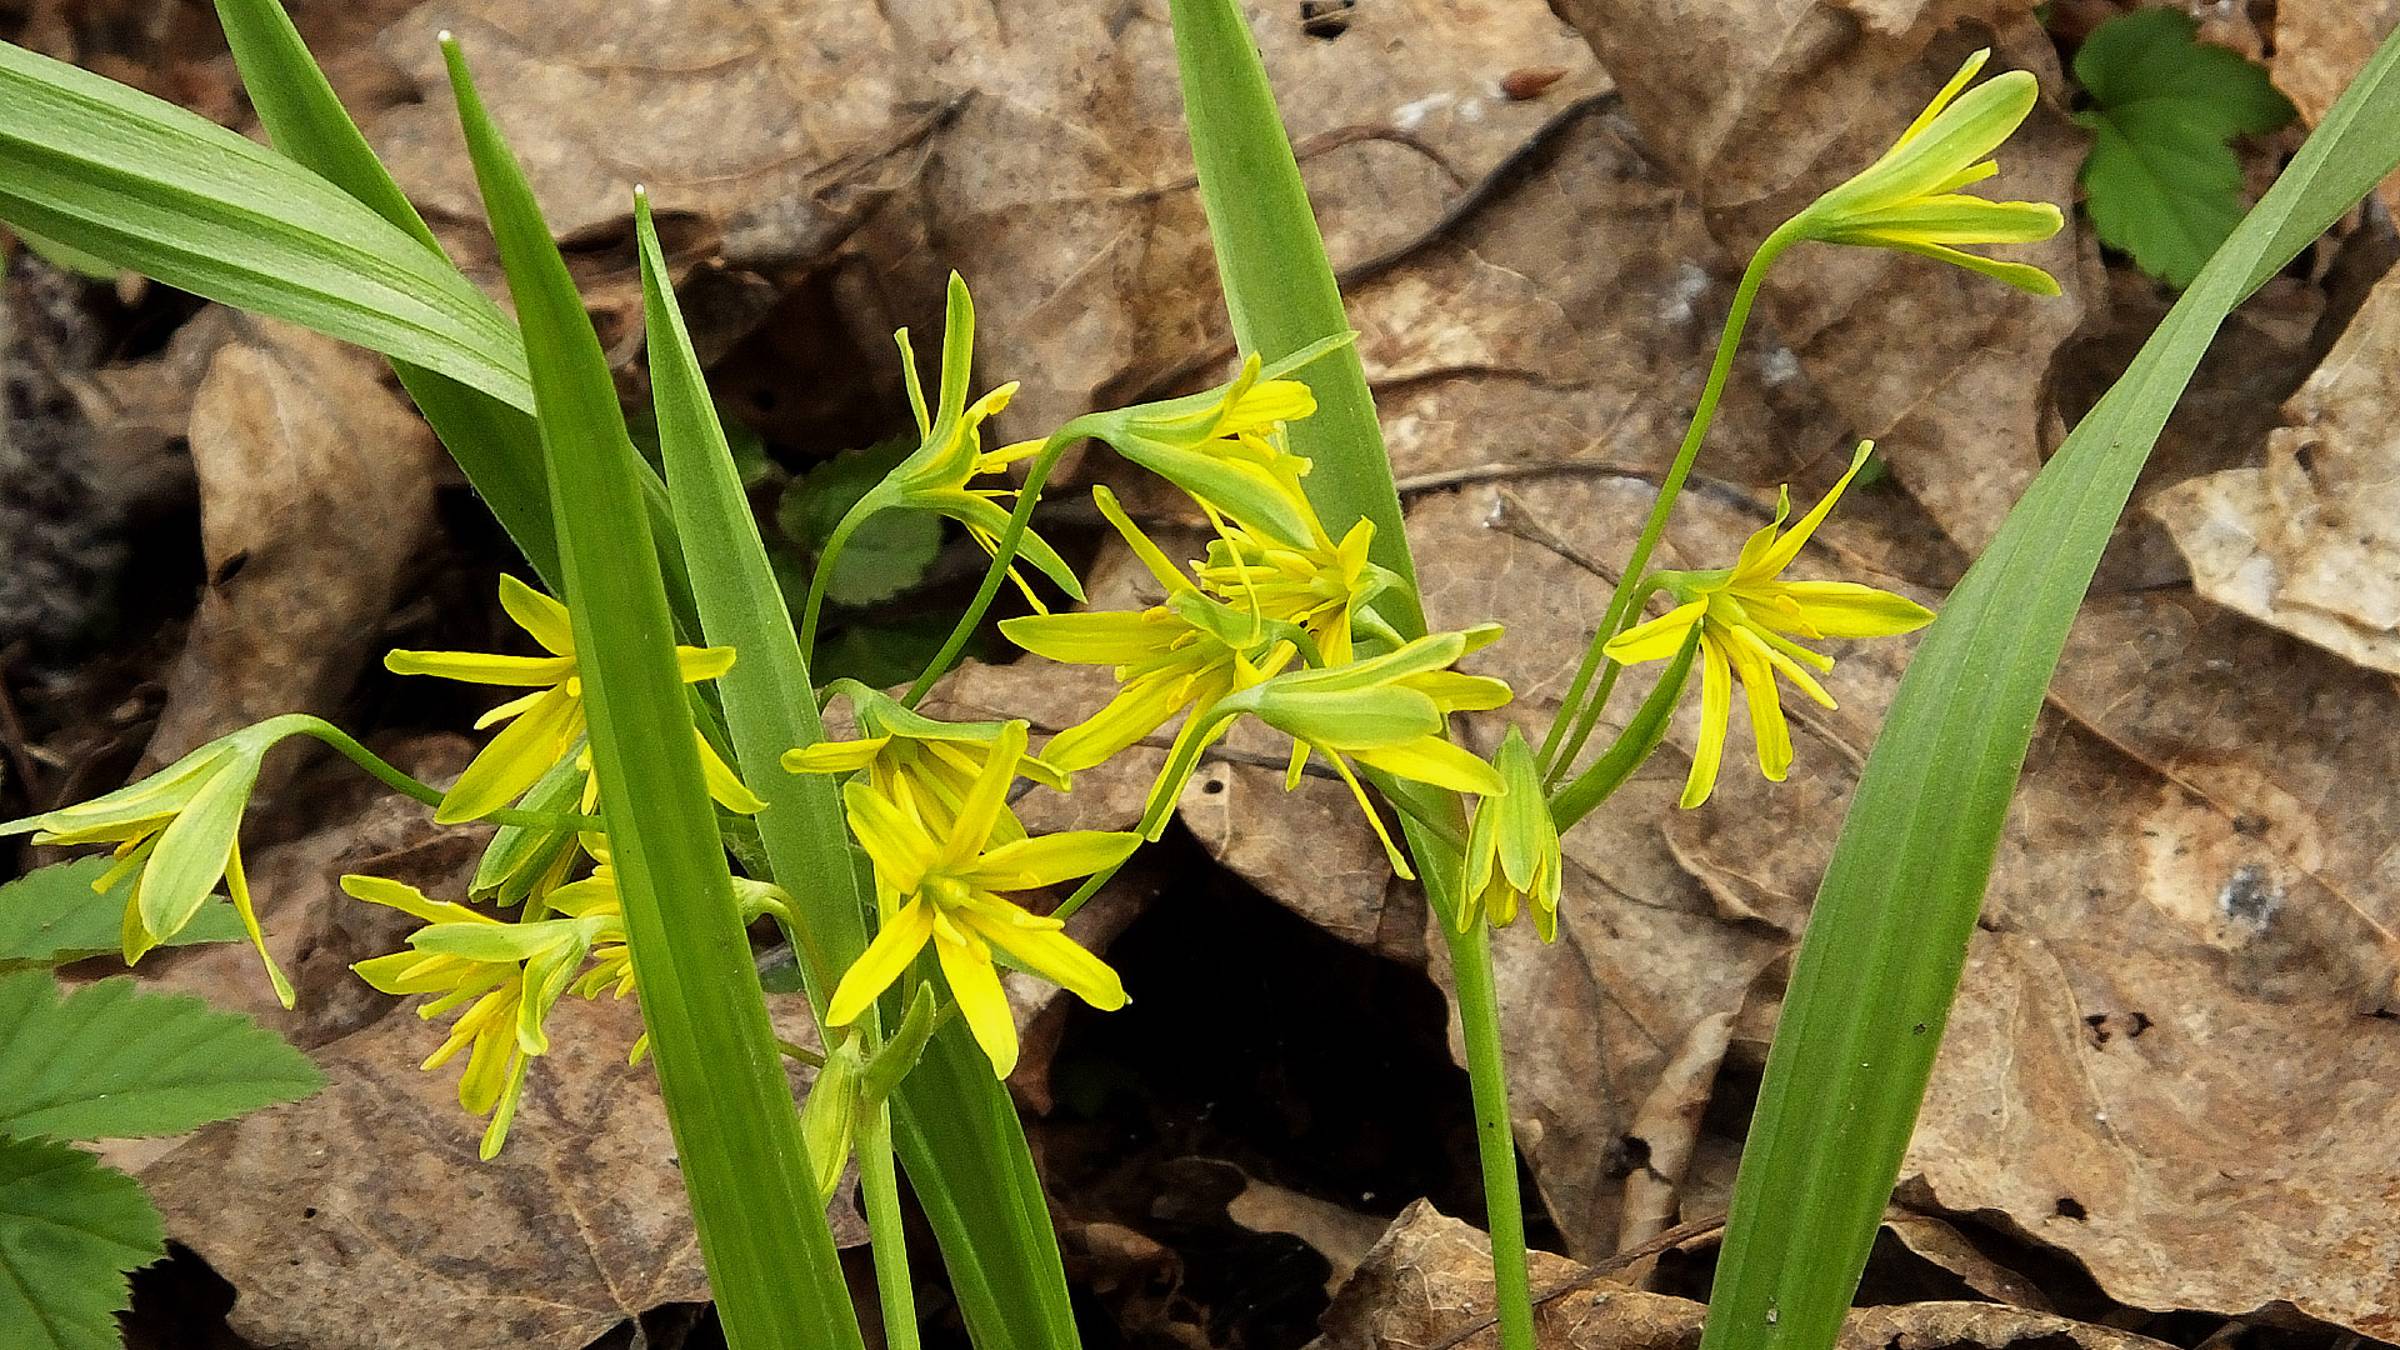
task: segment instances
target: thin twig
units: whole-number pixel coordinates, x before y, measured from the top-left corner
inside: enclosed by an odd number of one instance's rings
[[[1576,1275],[1536,1293],[1534,1303],[1539,1307],[1589,1287],[1609,1275],[1641,1261],[1721,1231],[1725,1223],[1724,1215],[1689,1222],[1667,1230],[1649,1241],[1596,1262]],[[1472,1338],[1497,1326],[1497,1318],[1484,1317],[1426,1348],[1430,1350],[1454,1350]]]

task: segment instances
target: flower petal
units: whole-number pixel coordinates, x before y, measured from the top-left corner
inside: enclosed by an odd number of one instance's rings
[[[1685,809],[1694,809],[1707,801],[1717,780],[1730,719],[1731,701],[1730,665],[1720,642],[1704,633],[1701,649],[1703,679],[1701,723],[1690,770],[1679,804]]]
[[[549,690],[499,732],[470,763],[445,796],[435,815],[437,823],[452,824],[474,819],[507,805],[533,786],[568,752],[583,726],[582,701],[562,685]]]
[[[1933,621],[1934,612],[1904,596],[1857,583],[1833,581],[1797,581],[1783,584],[1782,591],[1797,603],[1807,622],[1826,638],[1866,638],[1910,633]]]
[[[1782,709],[1774,670],[1767,658],[1766,649],[1747,633],[1737,629],[1727,647],[1727,656],[1744,689],[1760,770],[1769,781],[1784,782],[1794,756],[1788,723]]]
[[[965,1022],[991,1062],[997,1077],[1005,1079],[1015,1066],[1020,1051],[1013,1015],[995,969],[985,954],[971,950],[963,940],[945,936],[935,942],[940,965]]]
[[[1024,891],[1087,876],[1122,863],[1143,840],[1136,833],[1077,830],[1025,838],[988,850],[961,874],[961,879],[974,886],[998,892]]]
[[[538,657],[480,653],[400,650],[388,651],[385,660],[386,669],[401,675],[425,675],[473,683],[515,686],[542,686],[559,684],[576,673],[576,664],[573,658],[555,655]]]
[[[1114,1011],[1129,1002],[1118,974],[1109,965],[1057,929],[1013,925],[982,913],[969,911],[960,915],[963,922],[984,940],[1006,952],[1021,965],[1103,1011]]]
[[[930,902],[917,897],[886,920],[871,943],[841,979],[830,1002],[827,1015],[829,1023],[836,1026],[851,1024],[906,970],[933,934],[933,911]]]
[[[1065,664],[1123,666],[1161,653],[1181,630],[1179,626],[1152,618],[1143,612],[1095,611],[1089,612],[1014,617],[1002,621],[999,628],[1008,639],[1029,652]]]
[[[499,581],[499,597],[504,611],[543,647],[556,656],[572,658],[575,652],[570,614],[566,606],[557,600],[536,590],[512,575],[503,573]]]
[[[835,774],[854,772],[868,767],[891,740],[889,734],[842,741],[824,741],[786,751],[780,760],[787,772]]]
[[[1790,563],[1832,510],[1845,490],[1867,462],[1873,448],[1872,440],[1861,440],[1846,471],[1833,487],[1807,514],[1776,539],[1773,546],[1763,552],[1757,560],[1755,570],[1742,574],[1745,582],[1778,576]]]
[[[1666,614],[1619,632],[1604,647],[1605,655],[1623,665],[1629,665],[1670,658],[1680,651],[1690,627],[1701,620],[1708,607],[1704,598],[1681,605]]]
[[[1357,750],[1353,756],[1360,762],[1395,775],[1442,788],[1488,796],[1503,794],[1506,785],[1496,769],[1464,748],[1437,736],[1426,736],[1401,745]]]

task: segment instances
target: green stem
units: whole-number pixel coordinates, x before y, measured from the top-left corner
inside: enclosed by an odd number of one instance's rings
[[[902,697],[903,707],[916,708],[936,681],[957,658],[996,599],[1015,560],[1046,479],[1065,449],[1088,434],[1083,428],[1087,419],[1076,419],[1052,433],[1031,463],[1008,521],[994,545],[993,556],[976,593],[943,644]]]
[[[857,1159],[884,1326],[884,1343],[891,1350],[919,1350],[920,1340],[891,1138],[889,1102],[879,1099],[863,1112],[855,1130]]]
[[[1651,556],[1660,542],[1669,514],[1691,470],[1713,420],[1759,288],[1776,257],[1797,238],[1792,221],[1784,223],[1761,243],[1741,275],[1707,379],[1681,446],[1664,479],[1628,563],[1619,576],[1609,605],[1537,755],[1546,788],[1553,788],[1584,747],[1612,690],[1619,667],[1604,658],[1604,645],[1623,628],[1647,592],[1641,589]],[[1595,675],[1600,675],[1600,688],[1585,702]]]
[[[1462,933],[1446,922],[1441,925],[1450,945],[1455,989],[1476,1120],[1476,1138],[1481,1167],[1494,1271],[1496,1304],[1503,1350],[1536,1350],[1521,1197],[1503,1064],[1497,1000],[1487,925],[1477,922]]]
[[[413,777],[382,759],[335,725],[313,716],[291,715],[291,733],[311,736],[342,754],[377,780],[425,805],[439,807],[446,793]],[[601,820],[583,814],[541,812],[505,808],[486,812],[475,819],[499,825],[546,830],[563,829],[581,831],[601,829]]]
[[[827,586],[840,554],[853,534],[873,515],[887,503],[876,500],[876,494],[871,492],[854,503],[837,524],[813,567],[798,638],[798,645],[803,662],[813,664],[815,642]]]

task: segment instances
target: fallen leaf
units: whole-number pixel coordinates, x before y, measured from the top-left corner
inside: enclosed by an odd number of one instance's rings
[[[367,659],[377,630],[434,530],[433,487],[442,451],[424,424],[388,383],[381,363],[361,351],[286,325],[244,317],[234,320],[238,337],[214,354],[194,398],[189,440],[200,483],[203,549],[208,577],[182,653],[166,679],[169,695],[144,763],[157,768],[206,741],[266,717],[292,712],[333,713]],[[297,762],[289,755],[270,760],[261,788],[270,795]]]
[[[1485,1234],[1419,1201],[1399,1216],[1325,1314],[1315,1350],[1376,1350],[1400,1346],[1466,1350],[1491,1350],[1499,1344],[1489,1325],[1491,1265]],[[1557,1350],[1688,1350],[1698,1343],[1706,1306],[1692,1300],[1631,1289],[1616,1281],[1616,1271],[1584,1270],[1547,1253],[1535,1252],[1533,1266],[1537,1331],[1542,1345]],[[1852,1309],[1835,1343],[1842,1350],[2002,1350],[2029,1343],[2073,1346],[2088,1350],[2164,1350],[2166,1342],[2038,1311],[1980,1302],[1922,1302]],[[1486,1329],[1458,1338],[1481,1324]]]
[[[2274,12],[2271,50],[2266,60],[2272,81],[2291,99],[2308,125],[2315,126],[2389,33],[2400,24],[2400,0],[2279,0]],[[2377,192],[2388,206],[2400,206],[2400,177],[2386,181]]]
[[[633,1001],[566,999],[550,1019],[553,1050],[534,1064],[506,1149],[489,1164],[476,1160],[483,1122],[458,1108],[454,1066],[429,1073],[415,1067],[443,1038],[443,1027],[408,1014],[390,1016],[316,1052],[333,1083],[311,1100],[205,1130],[140,1174],[175,1237],[240,1291],[228,1321],[250,1343],[329,1350],[432,1344],[455,1350],[581,1347],[622,1320],[666,1303],[705,1301],[708,1289],[652,1070],[625,1062],[641,1021]],[[856,1215],[839,1215],[840,1237],[851,1246],[864,1239]]]
[[[2193,583],[2202,595],[2242,614],[2299,636],[2369,669],[2400,675],[2400,480],[2400,460],[2386,434],[2400,406],[2400,378],[2391,373],[2400,356],[2400,283],[2388,278],[2376,286],[2317,370],[2283,406],[2284,425],[2267,436],[2264,466],[2233,468],[2182,482],[2154,494],[2145,510],[2167,528],[2191,567]]]

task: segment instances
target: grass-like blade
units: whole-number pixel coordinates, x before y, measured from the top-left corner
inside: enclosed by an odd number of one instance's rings
[[[309,327],[447,376],[515,407],[530,408],[532,396],[518,337],[501,311],[436,254],[320,176],[195,114],[88,72],[0,42],[0,219],[204,297]]]
[[[2270,190],[2214,256],[2117,382],[2042,470],[1930,628],[1901,683],[1845,821],[1797,959],[1738,1177],[1703,1343],[1707,1350],[1822,1350],[1834,1343],[1904,1157],[1960,976],[2011,799],[2047,687],[2095,568],[2157,436],[2227,314],[2400,163],[2400,39],[2387,40]]]
[[[471,157],[524,331],[589,716],[591,745],[646,1026],[720,1319],[735,1350],[814,1350],[863,1344],[813,1176],[737,905],[673,649],[675,632],[644,509],[637,453],[628,437],[605,356],[523,174],[484,109],[454,42],[444,46]]]
[[[1247,24],[1234,0],[1174,0],[1171,9],[1187,119],[1204,205],[1225,298],[1239,346],[1271,364],[1349,329],[1339,290],[1289,142]],[[1290,427],[1291,447],[1315,465],[1303,484],[1312,503],[1336,539],[1361,517],[1374,522],[1371,558],[1409,583],[1380,597],[1376,609],[1406,637],[1425,631],[1399,498],[1360,357],[1354,344],[1343,344],[1292,375],[1310,385],[1318,412]]]
[[[1236,342],[1270,363],[1350,330],[1338,286],[1252,35],[1235,0],[1174,0],[1170,7],[1194,161]],[[1386,798],[1411,803],[1400,820],[1431,908],[1447,941],[1475,1112],[1503,1347],[1530,1350],[1534,1338],[1518,1169],[1509,1115],[1488,930],[1480,923],[1461,934],[1454,923],[1467,816],[1458,796],[1377,777]],[[1318,412],[1291,427],[1292,448],[1314,462],[1304,488],[1321,519],[1337,533],[1361,518],[1374,522],[1371,557],[1406,581],[1376,600],[1377,611],[1391,626],[1409,637],[1426,631],[1397,491],[1365,373],[1354,344],[1345,343],[1296,374],[1313,389]],[[1428,816],[1450,822],[1445,831],[1427,825]]]
[[[733,746],[754,790],[770,804],[756,822],[774,878],[791,894],[807,940],[797,945],[804,986],[820,1016],[837,978],[865,947],[864,896],[857,883],[837,791],[830,777],[782,772],[781,753],[823,739],[810,674],[666,278],[665,262],[643,202],[636,210],[643,260],[652,380],[669,493],[687,548],[703,631],[709,643],[735,646],[741,657],[719,684]],[[1013,1105],[961,1028],[952,1028],[903,1083],[891,1103],[896,1139],[914,1191],[931,1222],[972,1336],[982,1350],[1052,1350],[1077,1344],[1057,1244],[1031,1156]]]
[[[280,0],[217,0],[217,12],[250,100],[277,151],[341,189],[439,257],[444,256],[435,236],[373,151],[305,45]],[[558,586],[556,545],[536,428],[529,413],[437,372],[394,358],[395,373],[489,508],[547,585]]]

